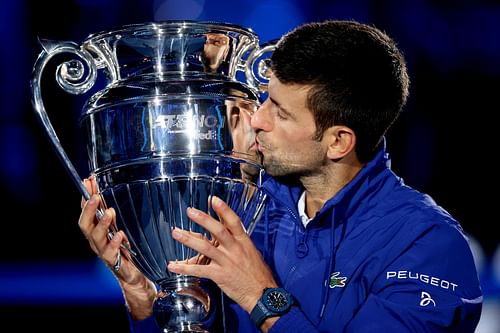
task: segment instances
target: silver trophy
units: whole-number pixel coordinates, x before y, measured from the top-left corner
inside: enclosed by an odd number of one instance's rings
[[[118,229],[125,231],[130,244],[122,250],[146,276],[158,285],[159,293],[154,305],[155,318],[164,332],[205,332],[214,315],[214,296],[204,279],[170,273],[166,268],[169,261],[197,260],[198,254],[171,238],[171,230],[177,227],[211,237],[205,230],[187,218],[186,207],[195,207],[215,216],[209,198],[216,195],[224,200],[238,213],[247,232],[251,233],[263,206],[264,196],[260,190],[261,164],[254,146],[254,134],[249,124],[250,117],[259,104],[259,96],[266,88],[269,59],[263,56],[274,48],[273,44],[259,45],[258,37],[251,30],[227,23],[187,21],[166,21],[164,22],[128,25],[116,30],[91,35],[80,45],[73,42],[40,41],[43,48],[34,66],[31,84],[33,107],[57,154],[83,196],[90,198],[80,177],[61,145],[44,107],[41,91],[41,77],[46,65],[58,54],[70,55],[72,59],[57,65],[56,81],[67,93],[84,94],[94,87],[100,70],[105,73],[105,82],[102,88],[91,95],[83,107],[80,124],[87,135],[86,142],[90,172],[94,174],[104,203],[102,208],[113,207],[117,214],[116,225],[109,232],[110,236]]]

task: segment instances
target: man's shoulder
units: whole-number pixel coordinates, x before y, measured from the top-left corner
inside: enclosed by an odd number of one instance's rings
[[[422,193],[407,186],[394,186],[390,191],[382,195],[376,196],[364,203],[365,208],[356,210],[352,215],[346,216],[347,224],[347,238],[356,243],[362,242],[367,251],[386,251],[383,249],[391,249],[392,253],[396,257],[408,251],[413,252],[416,257],[432,259],[441,256],[447,256],[451,250],[469,255],[470,250],[467,237],[458,221],[450,214],[433,200],[429,195]]]
[[[437,203],[430,195],[426,194],[404,184],[399,184],[387,188],[386,193],[375,197],[376,202],[369,203],[368,206],[372,207],[374,213],[390,223],[401,223],[405,225],[409,228],[413,228],[417,225],[423,225],[428,227],[431,225],[446,227],[450,227],[462,231],[459,222],[444,208]]]

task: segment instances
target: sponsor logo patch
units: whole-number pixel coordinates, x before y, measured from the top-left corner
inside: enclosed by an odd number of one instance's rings
[[[428,275],[416,272],[403,270],[399,271],[386,271],[386,280],[404,280],[408,279],[417,280],[423,283],[438,287],[443,289],[455,291],[458,287],[458,284],[441,278]]]
[[[332,288],[339,287],[343,287],[345,286],[345,282],[347,278],[348,277],[338,277],[339,274],[340,276],[340,272],[335,272],[331,274],[329,282],[329,287]]]
[[[425,307],[426,307],[431,304],[435,307],[436,305],[435,301],[432,298],[430,294],[424,291],[422,291],[421,294],[420,306]]]

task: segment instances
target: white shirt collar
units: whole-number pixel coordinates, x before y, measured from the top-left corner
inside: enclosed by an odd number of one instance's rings
[[[297,205],[299,216],[304,227],[308,226],[307,225],[312,219],[308,217],[306,212],[305,211],[305,207],[306,203],[305,200],[305,196],[306,192],[304,191],[303,191],[300,197]]]

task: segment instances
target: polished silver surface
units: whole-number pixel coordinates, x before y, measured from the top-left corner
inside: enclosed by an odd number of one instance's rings
[[[117,229],[124,230],[131,245],[122,250],[146,276],[158,285],[160,292],[154,306],[155,317],[164,332],[205,332],[215,313],[213,294],[208,282],[194,277],[172,274],[167,269],[168,262],[177,260],[200,263],[198,254],[171,238],[172,228],[180,228],[211,237],[205,230],[189,220],[186,214],[186,207],[196,207],[217,218],[210,205],[210,197],[215,195],[226,201],[240,216],[246,230],[250,233],[258,220],[265,198],[259,188],[263,170],[255,146],[255,135],[250,125],[250,117],[259,105],[259,94],[266,89],[268,59],[261,59],[264,53],[272,51],[272,45],[260,46],[258,38],[251,30],[227,23],[188,21],[168,21],[124,26],[119,29],[90,35],[81,45],[71,42],[41,41],[43,50],[36,61],[31,82],[33,107],[57,154],[83,196],[90,198],[78,174],[61,145],[44,107],[40,83],[44,68],[56,54],[71,53],[76,59],[64,62],[57,67],[55,79],[65,92],[82,95],[96,86],[98,72],[105,73],[105,82],[83,105],[80,124],[86,133],[89,170],[95,177],[104,203],[98,213],[98,219],[105,207],[113,207],[117,214]]]
[[[207,74],[231,79],[235,79],[238,71],[244,70],[246,63],[244,56],[249,52],[259,48],[257,35],[251,30],[227,23],[188,21],[167,21],[164,22],[129,25],[113,31],[97,33],[88,37],[82,44],[82,48],[91,52],[97,56],[97,67],[107,69],[108,79],[113,82],[129,77],[150,74],[162,76],[174,76],[193,75],[203,80],[207,78]]]

